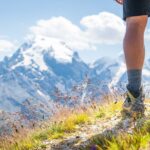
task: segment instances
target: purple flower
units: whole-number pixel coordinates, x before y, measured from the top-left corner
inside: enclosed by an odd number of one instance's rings
[[[91,148],[91,150],[97,150],[96,144],[95,146],[94,144]]]

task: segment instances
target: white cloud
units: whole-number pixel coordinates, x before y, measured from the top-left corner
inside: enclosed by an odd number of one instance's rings
[[[62,40],[69,44],[71,47],[77,49],[77,48],[84,49],[89,48],[89,45],[87,40],[85,36],[84,38],[84,33],[79,27],[75,25],[65,18],[63,17],[53,17],[52,19],[48,20],[41,20],[37,22],[37,25],[30,28],[31,34],[33,34],[35,36],[39,36],[39,35],[43,36],[54,37]]]
[[[54,17],[48,20],[39,20],[36,25],[31,27],[30,30],[30,35],[28,36],[43,36],[54,37],[66,42],[71,48],[81,50],[92,49],[96,49],[97,44],[116,44],[121,42],[122,40],[125,29],[125,26],[121,18],[111,13],[106,12],[102,12],[96,15],[87,16],[81,19],[80,23],[83,27],[83,30],[81,27],[74,24],[69,20],[63,17]]]
[[[81,20],[81,24],[85,26],[86,28],[85,32],[86,36],[90,38],[92,41],[92,43],[99,44],[103,44],[101,43],[108,44],[113,44],[120,43],[120,41],[122,41],[125,30],[125,26],[123,20],[119,17],[111,13],[106,12],[102,12],[97,15],[94,15],[85,17]]]
[[[145,39],[146,41],[150,41],[150,29],[147,29],[145,33]]]
[[[15,44],[14,43],[7,40],[1,39],[0,40],[0,59],[1,61],[4,57],[5,56],[9,56],[14,52],[15,48]]]
[[[14,46],[15,45],[11,42],[6,40],[0,40],[0,51],[2,51],[8,49],[12,49]]]

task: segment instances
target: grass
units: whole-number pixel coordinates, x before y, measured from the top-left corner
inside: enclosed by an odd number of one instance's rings
[[[103,120],[107,120],[114,116],[121,111],[122,101],[120,101],[116,104],[112,102],[108,102],[102,105],[100,104],[93,104],[87,108],[82,110],[83,109],[79,109],[72,111],[64,111],[62,110],[63,113],[59,114],[54,118],[58,118],[57,119],[46,123],[47,125],[41,128],[37,128],[33,130],[29,130],[19,133],[18,133],[13,137],[15,138],[9,138],[1,140],[0,141],[0,150],[34,150],[38,148],[44,149],[47,146],[42,142],[46,140],[59,139],[60,139],[76,131],[81,125],[92,124],[98,119]],[[92,138],[88,147],[87,146],[87,150],[91,148],[92,144],[96,146],[97,150],[146,150],[150,149],[150,120],[146,120],[143,125],[139,122],[134,130],[133,134],[125,133],[127,132],[122,132],[116,135],[114,135],[111,131],[107,131],[105,135],[103,134],[98,135]]]
[[[105,134],[101,134],[96,136],[92,138],[89,145],[86,149],[88,150],[89,149],[94,145],[94,148],[95,146],[97,150],[149,150],[150,148],[150,121],[148,118],[148,120],[141,122],[138,123],[134,129],[132,134],[128,133],[124,131],[125,132],[120,132],[116,135],[115,135],[110,131],[108,130]]]
[[[112,102],[110,102],[107,104],[103,106],[99,106],[97,111],[95,111],[95,117],[98,118],[104,118],[105,119],[110,118],[115,115],[113,114],[117,114],[116,113],[121,111],[122,105],[122,101],[121,101],[116,104]]]
[[[141,127],[140,131],[134,131],[134,133],[133,134],[129,134],[124,132],[124,133],[118,135],[117,137],[111,139],[113,140],[108,142],[109,143],[108,145],[108,149],[113,149],[111,148],[117,147],[114,149],[119,150],[127,150],[125,149],[132,150],[140,150],[138,149],[145,150],[143,149],[147,150],[150,149],[150,132],[148,132],[147,127],[147,121],[142,128]],[[146,125],[146,129],[145,127]]]
[[[37,148],[38,147],[45,147],[45,146],[42,141],[56,139],[61,138],[66,135],[75,131],[77,126],[83,124],[88,123],[89,119],[89,117],[88,112],[84,112],[78,113],[74,112],[61,121],[51,123],[46,127],[42,128],[44,129],[38,128],[33,130],[29,130],[27,134],[25,136],[23,133],[19,133],[19,137],[16,133],[15,138],[11,139],[14,142],[10,142],[9,139],[4,139],[0,141],[0,150],[33,150]],[[7,144],[10,143],[9,145]]]

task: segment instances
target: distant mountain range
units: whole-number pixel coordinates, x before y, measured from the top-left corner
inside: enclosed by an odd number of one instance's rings
[[[0,64],[0,109],[9,112],[20,112],[27,115],[30,119],[33,110],[32,106],[38,106],[38,109],[35,108],[35,112],[43,114],[48,113],[47,109],[54,110],[55,106],[55,102],[59,101],[62,105],[68,100],[67,104],[70,105],[85,103],[91,100],[96,100],[96,97],[100,96],[104,93],[110,92],[112,87],[116,87],[120,84],[124,83],[125,85],[127,79],[125,71],[126,71],[124,60],[122,54],[114,59],[107,58],[105,57],[101,58],[92,64],[88,65],[79,57],[78,53],[70,49],[67,44],[57,39],[44,37],[36,37],[36,38],[25,43],[21,45],[17,51],[10,57],[5,57],[3,61]],[[148,59],[145,64],[143,72],[144,76],[143,81],[148,84],[150,80],[150,59]]]

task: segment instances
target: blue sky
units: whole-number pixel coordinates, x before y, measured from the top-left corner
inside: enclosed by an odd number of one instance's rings
[[[27,0],[23,1],[15,0],[12,1],[8,0],[4,0],[0,1],[0,40],[4,40],[15,43],[19,44],[25,41],[24,40],[24,39],[29,32],[29,28],[36,25],[39,20],[46,20],[50,19],[55,16],[56,17],[61,16],[67,19],[77,26],[82,29],[83,27],[80,22],[82,18],[86,17],[87,16],[96,15],[100,13],[101,12],[109,12],[114,14],[120,17],[122,17],[122,6],[117,5],[113,0],[58,0]],[[109,44],[105,43],[99,44],[98,45],[96,50],[87,49],[85,50],[78,50],[81,56],[85,61],[90,62],[95,60],[103,56],[107,56],[114,57],[122,50],[122,42],[115,44]],[[7,49],[4,50],[6,51],[0,49],[1,55],[7,54]],[[150,47],[147,41],[146,44],[146,49],[150,48]],[[8,53],[10,52],[8,49]],[[148,50],[147,53],[149,53]]]
[[[44,1],[38,0],[27,0],[23,1],[15,0],[12,1],[8,0],[3,0],[1,1],[0,2],[0,15],[1,21],[0,34],[5,35],[7,35],[14,39],[15,38],[17,39],[24,36],[28,30],[29,27],[35,24],[38,20],[43,19],[48,19],[52,17],[53,16],[63,16],[70,20],[75,24],[79,24],[80,19],[85,16],[96,14],[102,11],[108,11],[116,14],[120,16],[121,18],[122,14],[122,8],[115,4],[113,0],[103,0],[105,1],[99,0],[48,0],[42,0]]]

